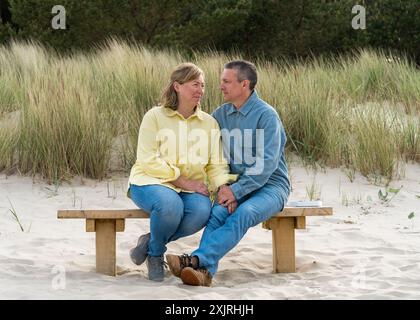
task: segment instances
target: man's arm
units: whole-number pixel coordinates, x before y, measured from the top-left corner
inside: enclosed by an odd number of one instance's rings
[[[277,115],[267,111],[262,117],[258,126],[259,128],[264,130],[264,142],[262,150],[258,150],[258,144],[257,147],[256,160],[253,166],[249,167],[239,178],[237,182],[231,185],[230,188],[236,199],[239,199],[266,184],[269,178],[277,167],[279,162],[281,149],[281,131],[282,129],[280,121]],[[257,165],[262,165],[262,168],[257,168]]]

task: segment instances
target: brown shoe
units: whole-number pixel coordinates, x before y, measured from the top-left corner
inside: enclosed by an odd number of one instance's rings
[[[169,254],[167,254],[166,257],[167,262],[170,270],[172,274],[180,278],[182,269],[189,267],[194,268],[198,268],[197,262],[197,258],[193,258],[193,257],[187,254],[184,254],[180,256]]]
[[[184,284],[195,286],[205,286],[210,287],[212,282],[212,277],[209,272],[205,269],[201,268],[196,270],[190,267],[187,267],[181,270],[181,278]]]

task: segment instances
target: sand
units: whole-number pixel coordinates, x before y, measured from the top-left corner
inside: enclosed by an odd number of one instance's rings
[[[308,170],[298,164],[291,164],[291,177],[293,188],[290,200],[303,200],[318,195],[325,205],[334,206],[334,215],[329,217],[307,217],[307,230],[296,230],[296,257],[297,273],[275,275],[272,270],[271,232],[258,226],[250,229],[238,246],[228,253],[221,262],[211,288],[185,286],[167,271],[164,282],[160,283],[148,281],[146,265],[136,266],[129,260],[128,251],[136,243],[138,236],[148,231],[149,223],[147,219],[127,219],[125,232],[117,234],[117,257],[118,277],[111,277],[95,273],[95,260],[94,233],[86,233],[84,220],[57,220],[56,215],[58,209],[87,208],[135,208],[134,204],[125,196],[127,177],[120,174],[101,182],[77,177],[58,186],[49,185],[39,178],[0,175],[0,299],[420,299],[420,164],[407,164],[400,179],[394,180],[389,186],[402,189],[397,193],[390,193],[386,200],[380,200],[378,191],[386,188],[356,174],[352,183],[345,171],[340,169]],[[199,244],[201,232],[168,245],[168,254],[190,252]],[[16,212],[23,227],[23,233],[10,211]],[[413,211],[414,217],[408,218]]]

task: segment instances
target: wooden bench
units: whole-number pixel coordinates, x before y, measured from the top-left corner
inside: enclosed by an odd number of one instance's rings
[[[60,219],[77,218],[86,219],[86,232],[96,232],[96,272],[104,274],[114,276],[116,275],[116,232],[122,232],[125,228],[125,219],[130,218],[149,218],[149,214],[141,209],[99,209],[94,210],[58,210],[57,217]],[[273,253],[273,272],[295,272],[295,229],[305,229],[306,225],[306,216],[319,216],[332,215],[332,207],[285,207],[284,210],[263,223],[263,227],[272,231]]]

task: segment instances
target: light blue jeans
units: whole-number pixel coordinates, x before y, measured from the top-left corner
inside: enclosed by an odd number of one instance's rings
[[[155,185],[139,186],[130,184],[130,194],[131,198],[136,205],[150,214],[150,229],[151,235],[148,252],[149,256],[160,256],[164,254],[166,250],[166,244],[177,239],[191,235],[202,229],[206,224],[210,216],[211,208],[211,203],[210,198],[198,193],[177,192],[167,187],[159,185]]]
[[[199,266],[207,269],[213,277],[217,271],[219,260],[233,248],[238,244],[249,228],[254,226],[266,220],[278,212],[282,210],[288,198],[288,194],[280,188],[271,186],[265,186],[238,200],[238,208],[230,215],[226,207],[216,204],[212,209],[210,218],[204,231],[201,239],[199,248],[191,254],[199,258]]]

